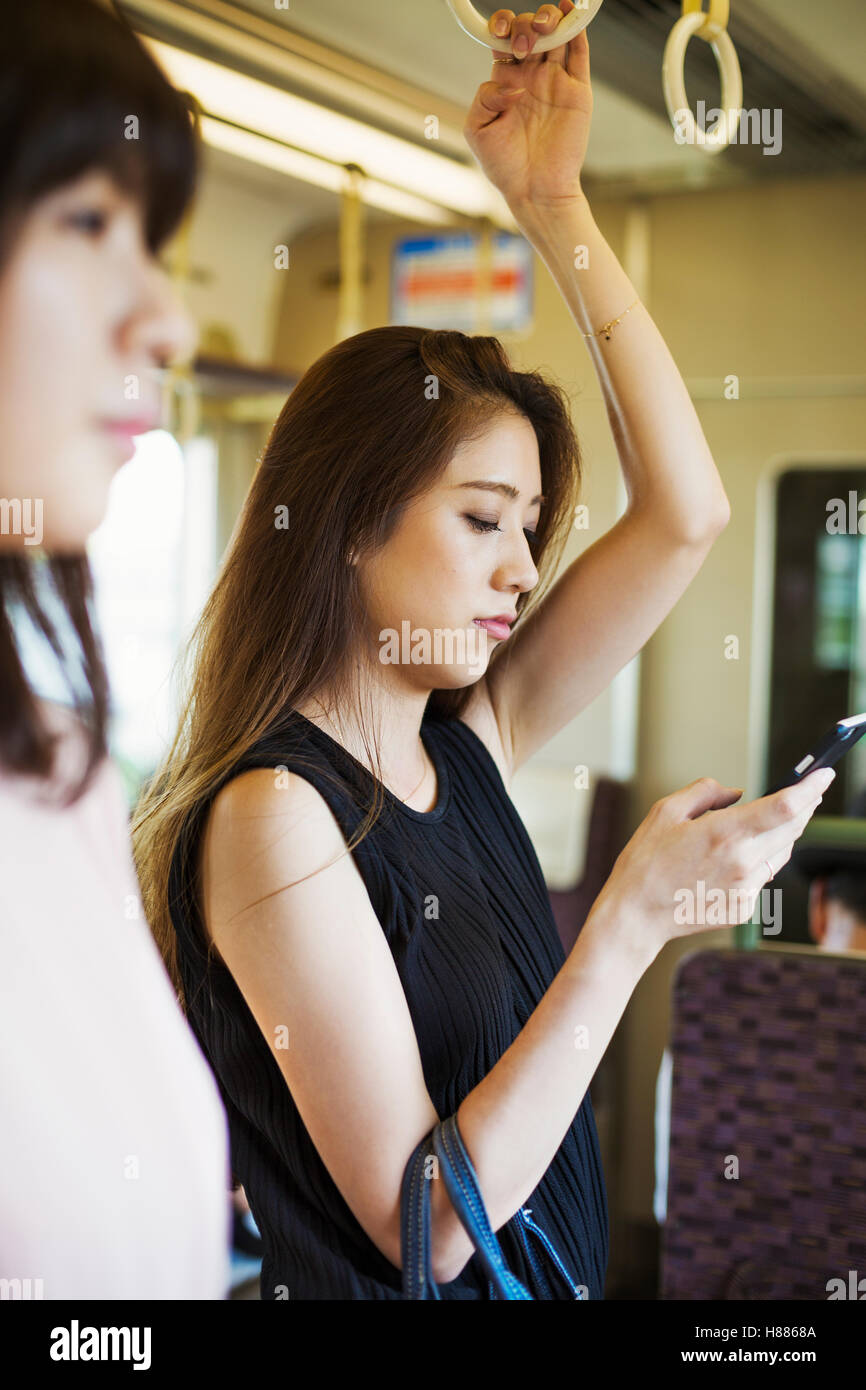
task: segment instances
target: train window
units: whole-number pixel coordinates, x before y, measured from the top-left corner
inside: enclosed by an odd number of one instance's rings
[[[215,446],[207,437],[194,438],[182,448],[170,433],[159,429],[139,438],[135,455],[113,479],[106,518],[89,540],[88,551],[94,575],[98,621],[104,645],[112,698],[111,752],[122,769],[131,801],[144,778],[150,775],[175,733],[177,692],[171,679],[175,657],[188,636],[213,582],[216,570],[217,467]]]
[[[776,493],[775,524],[776,543],[772,601],[772,635],[765,777],[769,785],[800,759],[810,742],[840,718],[866,710],[866,460],[862,467],[791,468],[779,477]],[[866,786],[866,746],[861,741],[840,764],[836,779],[823,802],[822,812],[841,816],[854,795]]]
[[[866,459],[847,463],[789,467],[777,476],[770,509],[776,542],[769,555],[760,556],[755,593],[769,605],[769,627],[756,628],[756,673],[762,692],[760,773],[753,791],[757,796],[800,760],[810,744],[842,717],[866,711]],[[787,864],[773,883],[784,892],[781,930],[765,939],[813,944],[808,932],[808,883]],[[836,779],[824,797],[820,815],[844,816],[855,796],[866,788],[866,740],[860,741],[838,765]]]

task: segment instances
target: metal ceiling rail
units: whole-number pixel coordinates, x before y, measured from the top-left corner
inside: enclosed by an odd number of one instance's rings
[[[297,33],[221,0],[116,0],[117,7],[137,29],[151,37],[180,46],[296,93],[316,97],[333,109],[341,110],[425,146],[430,143],[423,139],[424,119],[434,110],[438,118],[437,151],[470,165],[470,156],[462,133],[466,111],[435,92],[418,87]]]

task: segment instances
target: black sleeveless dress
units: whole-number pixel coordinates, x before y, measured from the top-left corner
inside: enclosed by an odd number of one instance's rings
[[[541,868],[531,842],[487,747],[465,722],[440,717],[427,710],[420,731],[438,777],[438,804],[429,812],[414,811],[385,788],[385,806],[374,828],[352,852],[395,960],[413,1021],[428,1091],[440,1119],[450,1116],[512,1043],[565,961]],[[317,1153],[277,1062],[229,971],[208,955],[194,891],[197,844],[209,805],[226,780],[254,767],[285,767],[306,777],[324,797],[347,839],[362,818],[375,784],[371,773],[329,735],[293,709],[241,759],[188,819],[172,861],[169,892],[190,1024],[214,1072],[227,1111],[234,1175],[242,1182],[264,1242],[261,1299],[400,1299],[401,1274],[367,1237]],[[588,1092],[540,1184],[526,1201],[532,1220],[546,1233],[575,1283],[586,1287],[590,1299],[602,1299],[608,1254],[608,1212],[596,1127]],[[489,1284],[476,1253],[456,1280],[438,1286],[442,1299],[490,1299]],[[514,1216],[497,1234],[506,1261],[518,1280],[533,1288]],[[555,1278],[554,1298],[575,1297]]]

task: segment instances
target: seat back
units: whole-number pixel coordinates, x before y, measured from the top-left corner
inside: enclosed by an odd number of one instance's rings
[[[857,1296],[841,1292],[837,1280],[866,1296],[866,955],[825,953],[805,947],[763,946],[757,950],[699,950],[681,960],[674,979],[671,1044],[673,1057],[667,1218],[662,1230],[660,1293],[661,1299],[822,1299]]]
[[[629,790],[628,784],[601,775],[595,782],[587,835],[583,875],[573,888],[565,891],[549,890],[549,895],[560,938],[567,955],[574,944],[594,902],[611,872],[614,862],[627,841],[626,826]]]

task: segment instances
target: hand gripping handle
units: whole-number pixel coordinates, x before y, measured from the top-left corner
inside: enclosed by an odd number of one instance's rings
[[[568,15],[563,17],[553,32],[536,38],[532,56],[544,53],[573,39],[590,23],[601,7],[603,0],[577,0],[576,6]],[[489,48],[511,52],[511,42],[509,38],[501,39],[491,33],[486,20],[479,14],[471,0],[446,0],[461,28],[472,38]]]

